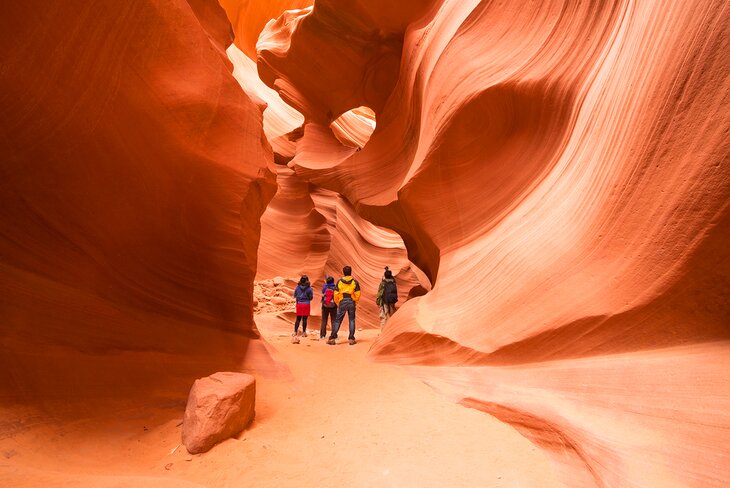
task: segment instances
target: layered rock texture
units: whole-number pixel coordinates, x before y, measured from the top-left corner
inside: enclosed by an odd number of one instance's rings
[[[81,1],[4,3],[2,8],[0,91],[0,318],[0,400],[3,406],[19,404],[48,409],[52,416],[84,416],[146,403],[159,396],[183,399],[193,379],[220,370],[235,370],[244,367],[267,368],[268,360],[253,329],[252,288],[256,267],[259,219],[275,190],[272,150],[263,138],[261,110],[240,90],[225,52],[233,37],[224,12],[215,2],[173,0],[129,2],[100,12],[97,4]]]
[[[396,314],[372,351],[373,358],[402,364],[440,366],[417,372],[458,400],[510,422],[555,456],[568,484],[575,486],[719,486],[728,483],[730,417],[728,363],[730,349],[729,170],[730,126],[728,35],[730,20],[725,2],[701,1],[680,3],[547,1],[541,2],[430,1],[380,2],[320,0],[311,8],[288,12],[267,25],[258,42],[259,70],[263,80],[306,118],[290,167],[310,183],[342,194],[362,218],[401,234],[411,258],[434,284],[431,293],[411,301]],[[341,141],[329,126],[341,115],[362,105],[373,109],[378,125],[362,150]]]
[[[341,277],[343,265],[352,265],[355,275],[366,294],[359,307],[360,326],[368,327],[377,325],[378,306],[373,301],[386,265],[392,269],[399,281],[400,303],[404,303],[408,297],[424,293],[430,286],[429,279],[408,259],[404,241],[395,231],[376,226],[359,216],[350,203],[335,192],[318,187],[300,176],[286,165],[300,151],[305,117],[285,102],[277,92],[263,83],[256,72],[255,63],[233,44],[226,52],[234,66],[234,74],[242,89],[263,108],[264,132],[273,149],[276,163],[277,191],[261,219],[262,231],[258,254],[257,280],[269,280],[276,277],[286,277],[295,283],[302,274],[308,275],[316,289],[320,288],[326,276]],[[374,113],[368,107],[358,107],[343,114],[322,130],[330,130],[329,135],[346,154],[365,146],[376,125]],[[314,314],[319,314],[318,306],[313,308]]]
[[[370,352],[373,359],[401,364],[450,397],[509,423],[551,455],[567,486],[727,486],[730,482],[730,136],[730,13],[724,1],[652,2],[609,1],[363,0],[139,0],[104,10],[96,3],[73,0],[57,4],[32,0],[2,4],[0,38],[0,407],[13,411],[2,432],[54,415],[75,418],[184,397],[193,379],[215,372],[272,367],[253,326],[253,281],[309,273],[315,282],[351,263],[365,290],[362,321],[374,323],[373,295],[385,264],[397,273],[402,292],[412,298],[396,313]]]
[[[351,265],[364,294],[358,307],[359,327],[377,327],[378,308],[374,299],[386,265],[391,269],[398,280],[401,305],[411,296],[423,294],[429,285],[426,276],[409,261],[404,243],[397,233],[374,225],[359,216],[347,201],[333,192],[313,187],[285,166],[277,169],[278,191],[261,219],[262,229],[258,261],[257,280],[266,280],[283,276],[289,277],[293,287],[302,274],[309,275],[315,289],[315,305],[319,304],[321,287],[327,275],[339,279],[344,265]],[[312,310],[315,315],[321,313],[316,305]]]

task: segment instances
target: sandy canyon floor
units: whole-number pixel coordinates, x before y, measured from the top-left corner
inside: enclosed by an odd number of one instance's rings
[[[350,346],[343,340],[335,347],[317,339],[316,331],[298,345],[290,344],[290,323],[271,314],[258,317],[257,323],[275,358],[290,371],[257,378],[256,418],[249,430],[202,455],[189,455],[179,443],[183,405],[158,405],[154,410],[129,412],[104,425],[91,421],[60,425],[42,423],[0,441],[0,486],[187,487],[293,486],[404,487],[561,487],[543,453],[509,426],[485,414],[453,404],[398,367],[370,362],[365,355],[377,336],[378,330],[359,330],[357,346]],[[311,319],[318,326],[319,316]]]

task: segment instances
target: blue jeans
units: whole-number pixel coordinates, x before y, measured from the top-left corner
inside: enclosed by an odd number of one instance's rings
[[[349,340],[355,340],[355,317],[356,307],[355,302],[351,299],[345,298],[340,303],[337,311],[337,315],[332,327],[332,331],[329,339],[337,339],[338,332],[346,312],[347,312],[349,320]]]

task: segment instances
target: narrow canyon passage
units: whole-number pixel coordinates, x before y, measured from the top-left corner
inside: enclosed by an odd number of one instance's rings
[[[293,486],[299,477],[326,486],[550,486],[554,481],[571,488],[724,488],[730,485],[730,40],[730,10],[727,0],[650,1],[616,0],[138,0],[107,6],[103,2],[27,0],[0,5],[0,485],[19,486]],[[194,381],[216,374],[259,381],[254,428],[200,456],[190,456],[180,445],[180,422]],[[324,275],[338,276],[350,264],[364,292],[358,309],[359,345],[330,348],[315,340],[289,345],[289,324],[268,314],[293,315],[291,284],[306,273],[315,287],[315,309]],[[387,265],[398,279],[398,311],[378,338],[375,292]]]

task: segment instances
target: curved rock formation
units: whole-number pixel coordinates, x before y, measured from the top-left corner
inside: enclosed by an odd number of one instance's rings
[[[339,277],[343,266],[351,265],[364,293],[358,309],[359,327],[372,327],[378,324],[378,308],[374,301],[385,266],[390,266],[399,281],[400,306],[409,298],[424,293],[429,281],[408,259],[404,243],[396,233],[376,226],[359,217],[348,202],[333,192],[312,188],[289,168],[279,167],[277,175],[278,190],[261,219],[262,229],[256,278],[260,281],[278,277],[287,277],[295,281],[302,273],[309,276],[315,288],[315,302],[319,303],[319,291],[326,275]],[[319,314],[319,307],[312,307],[313,314]]]
[[[261,219],[262,231],[258,254],[258,265],[256,280],[263,280],[281,276],[296,279],[303,274],[307,274],[313,283],[321,277],[331,245],[332,240],[325,217],[316,208],[310,194],[310,185],[295,175],[292,169],[285,166],[277,168],[277,192]]]
[[[292,159],[295,154],[296,141],[301,137],[301,129],[304,119],[302,115],[284,102],[279,96],[277,92],[265,85],[258,76],[255,63],[234,45],[232,44],[226,52],[234,67],[233,74],[246,94],[263,108],[263,121],[264,133],[274,152],[275,162],[284,164]]]
[[[0,34],[1,55],[0,182],[0,401],[4,407],[17,404],[46,407],[53,417],[105,414],[160,398],[183,399],[193,379],[218,370],[239,370],[243,367],[267,368],[267,357],[254,332],[251,299],[261,214],[275,191],[271,148],[263,141],[261,113],[234,81],[224,52],[231,39],[223,10],[211,2],[174,0],[130,2],[100,13],[97,4],[74,0],[53,5],[36,1],[2,4],[3,27]]]
[[[220,4],[225,10],[235,35],[235,42],[239,49],[251,59],[256,59],[256,44],[263,28],[272,18],[276,18],[286,10],[293,9],[301,9],[309,7],[313,4],[314,0],[219,0]]]
[[[730,23],[724,2],[709,0],[681,4],[551,1],[530,4],[469,1],[399,2],[395,8],[412,14],[402,18],[381,5],[332,0],[270,22],[259,40],[259,73],[307,120],[291,166],[308,181],[344,195],[364,218],[400,233],[411,257],[431,278],[435,288],[399,311],[373,350],[375,358],[409,364],[476,367],[425,370],[424,376],[467,403],[510,421],[557,457],[572,486],[720,486],[726,483],[730,450],[721,442],[729,427],[725,358],[730,350],[730,276],[728,247],[730,122],[727,45]],[[361,104],[374,108],[378,126],[361,152],[339,143],[328,126],[342,113]]]
[[[376,126],[375,113],[367,107],[358,107],[343,114],[330,124],[330,127],[335,136],[342,144],[356,148],[361,149],[367,144]]]
[[[421,294],[430,286],[424,274],[408,260],[406,249],[402,239],[393,231],[374,225],[358,216],[350,204],[341,197],[332,193],[321,190],[313,195],[317,207],[325,215],[334,215],[331,246],[323,273],[337,278],[341,276],[343,266],[350,265],[362,289],[361,299],[358,305],[358,327],[374,327],[378,325],[379,309],[375,302],[375,297],[386,266],[390,268],[397,280],[399,297],[398,307],[402,306],[408,299]]]

